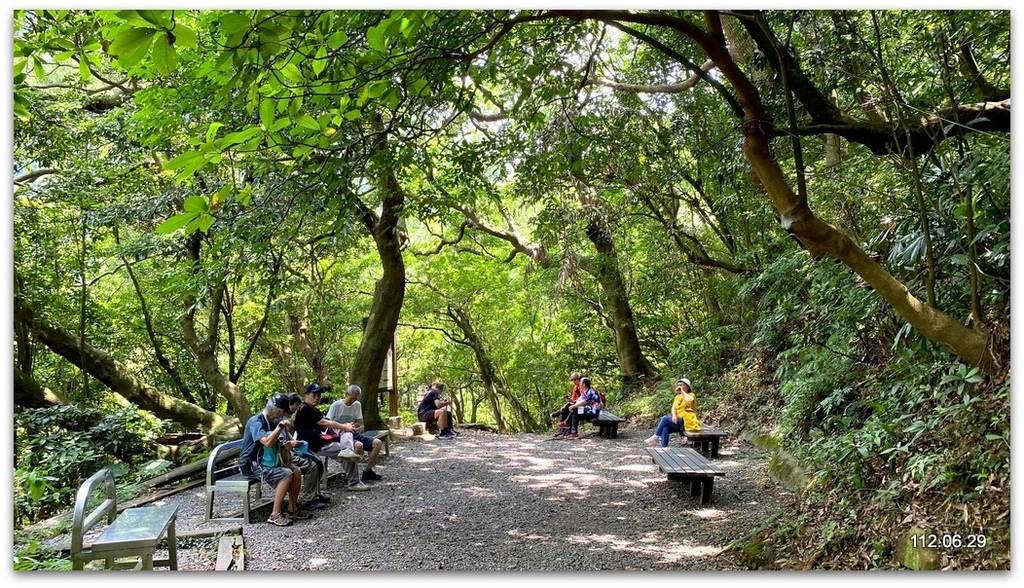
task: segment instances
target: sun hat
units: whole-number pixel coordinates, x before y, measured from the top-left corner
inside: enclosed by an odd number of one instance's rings
[[[686,384],[687,388],[691,390],[693,389],[691,382],[686,378],[681,378],[676,381],[677,385],[681,383],[682,383]]]

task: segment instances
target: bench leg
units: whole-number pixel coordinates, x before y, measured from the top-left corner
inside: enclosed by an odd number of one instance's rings
[[[154,555],[153,551],[147,551],[141,555],[142,561],[141,570],[153,570],[153,559]]]
[[[205,509],[204,522],[208,522],[213,516],[213,492],[207,489],[206,494],[206,502]]]
[[[618,423],[614,423],[609,427],[610,435],[608,435],[612,438],[617,438],[617,433]]]
[[[706,505],[710,503],[713,489],[714,478],[709,478],[703,482],[703,490],[701,494],[701,505]]]
[[[168,527],[166,540],[167,542],[168,556],[168,560],[167,564],[170,570],[177,570],[177,550],[176,539],[175,520],[172,519]]]
[[[711,455],[713,458],[717,458],[719,454],[719,439],[716,438],[711,441]]]
[[[696,480],[690,482],[690,496],[694,498],[698,497],[700,494],[702,481]]]

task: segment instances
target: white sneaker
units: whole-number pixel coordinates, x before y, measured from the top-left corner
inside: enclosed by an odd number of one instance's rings
[[[340,450],[337,456],[338,459],[342,459],[350,461],[357,461],[361,456],[353,451],[349,449],[345,448],[345,449]]]
[[[660,444],[660,439],[657,435],[652,435],[652,436],[644,440],[644,441],[647,445],[654,446]]]
[[[367,485],[360,481],[360,482],[354,484],[350,484],[346,486],[346,490],[353,491],[365,491],[370,490],[371,486]]]

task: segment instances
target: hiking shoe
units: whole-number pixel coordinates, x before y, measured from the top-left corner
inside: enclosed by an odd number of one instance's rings
[[[282,514],[272,515],[267,519],[267,523],[277,526],[283,527],[292,525],[292,521],[286,516]]]
[[[644,444],[645,443],[650,446],[654,446],[660,443],[660,437],[653,435],[652,436],[644,440]]]
[[[367,468],[362,474],[362,479],[365,483],[365,481],[374,481],[381,480],[382,477],[371,469]]]
[[[444,439],[448,440],[456,438],[455,437],[455,435],[454,435],[449,432],[443,432],[437,436],[440,439]]]
[[[350,484],[346,486],[346,490],[353,491],[366,491],[370,489],[370,486],[360,482],[354,484]]]
[[[319,502],[325,504],[329,503],[331,499],[330,495],[326,494],[320,494],[312,501],[317,502]]]
[[[292,519],[299,520],[305,520],[311,518],[311,513],[307,510],[300,507],[295,511],[288,514]]]
[[[570,440],[577,440],[580,438],[578,434],[574,432],[571,432],[565,435],[565,439]]]
[[[560,421],[556,426],[561,429],[567,429],[569,428],[569,424],[565,421]]]
[[[337,458],[345,460],[352,461],[359,459],[361,456],[353,451],[346,448],[339,451]]]
[[[324,503],[319,501],[313,500],[301,502],[299,504],[300,509],[304,509],[308,511],[321,510],[326,508],[328,506]]]

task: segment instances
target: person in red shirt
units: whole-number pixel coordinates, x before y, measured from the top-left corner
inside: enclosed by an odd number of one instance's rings
[[[582,375],[578,372],[573,372],[571,375],[572,389],[565,403],[561,408],[550,415],[551,417],[560,419],[557,425],[560,429],[556,436],[562,435],[567,428],[570,415],[570,406],[576,402],[583,391],[581,384]]]

